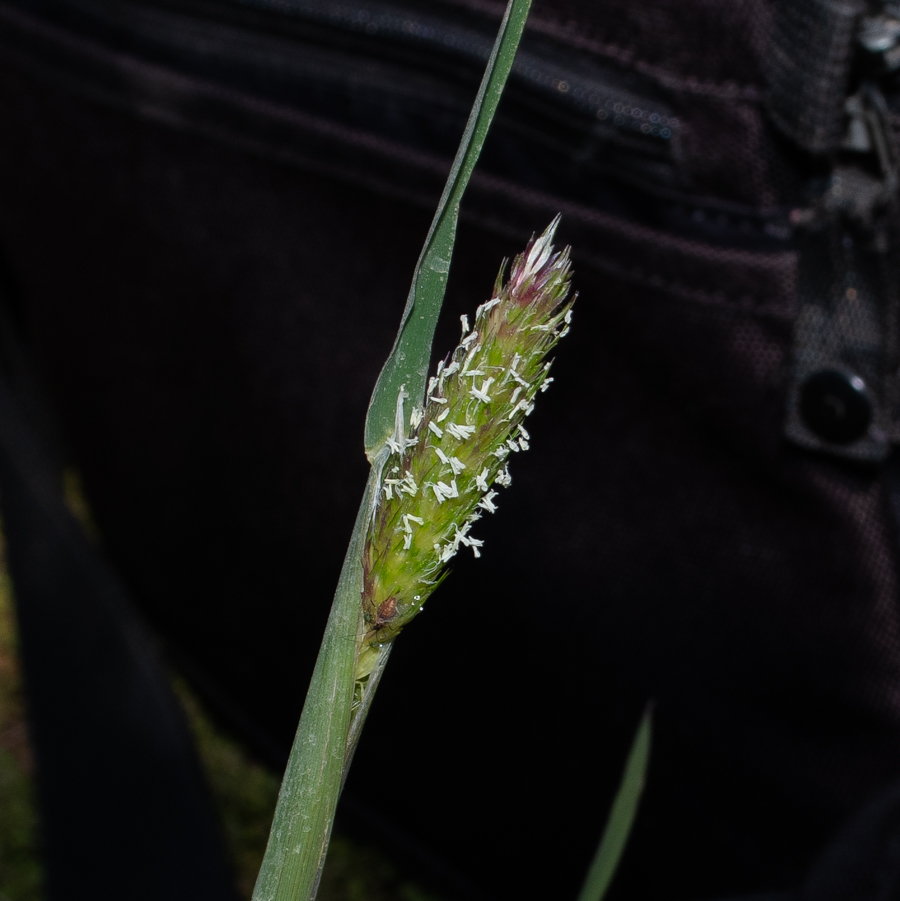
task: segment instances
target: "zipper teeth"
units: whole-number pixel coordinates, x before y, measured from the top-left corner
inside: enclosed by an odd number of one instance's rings
[[[494,41],[476,31],[430,16],[413,16],[407,13],[385,8],[374,10],[350,3],[323,3],[319,0],[237,0],[239,4],[372,37],[379,37],[440,50],[483,65],[489,57]],[[669,142],[681,128],[678,118],[625,90],[612,88],[600,79],[583,75],[548,60],[523,45],[517,54],[512,71],[516,79],[572,109],[594,118],[597,122],[662,142]]]

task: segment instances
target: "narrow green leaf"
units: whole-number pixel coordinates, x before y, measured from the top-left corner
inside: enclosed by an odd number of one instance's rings
[[[422,404],[434,332],[443,300],[454,243],[461,199],[481,150],[509,74],[532,0],[510,0],[447,182],[418,261],[395,343],[376,384],[370,403],[365,428],[365,452],[371,461],[393,430],[395,408],[399,391],[404,385],[411,401],[406,410]]]
[[[626,764],[622,780],[597,851],[590,867],[580,894],[577,901],[601,901],[611,882],[627,842],[637,811],[644,785],[650,751],[651,735],[652,707],[648,705],[637,731]]]
[[[376,463],[372,470],[347,551],[331,611],[281,788],[265,855],[253,894],[253,901],[312,901],[315,895],[342,783],[347,736],[350,726],[361,615],[362,554],[380,468]]]

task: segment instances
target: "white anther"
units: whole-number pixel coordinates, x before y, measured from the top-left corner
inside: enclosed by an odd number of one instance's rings
[[[433,421],[428,421],[428,429],[433,433],[439,438],[443,438],[443,430]]]
[[[470,395],[485,403],[491,403],[491,398],[487,392],[491,385],[496,380],[492,377],[488,377],[483,382],[480,390],[473,385],[470,390]]]
[[[490,310],[501,302],[500,297],[492,299],[488,302],[481,304],[477,309],[476,314],[476,318],[480,318]]]
[[[495,491],[489,491],[481,500],[478,505],[479,506],[491,513],[495,512],[497,508],[492,499],[498,495]]]
[[[437,486],[444,495],[445,498],[455,498],[459,497],[458,488],[455,479],[452,479],[449,485],[443,482],[438,482]]]
[[[451,435],[459,440],[463,441],[469,438],[476,430],[475,426],[460,425],[453,423],[449,423],[446,427],[447,430]]]
[[[487,492],[488,488],[487,477],[489,474],[489,470],[486,466],[479,475],[476,476],[476,485],[479,490]]]
[[[470,350],[465,359],[461,369],[461,376],[465,376],[467,372],[469,364],[471,363],[474,357],[480,349],[482,345],[478,344]]]

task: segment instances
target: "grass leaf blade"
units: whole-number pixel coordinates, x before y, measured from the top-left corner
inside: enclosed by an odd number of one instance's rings
[[[433,336],[443,300],[454,243],[461,199],[478,158],[508,77],[530,8],[531,0],[509,0],[483,79],[440,201],[418,261],[395,343],[376,384],[369,406],[365,429],[366,454],[371,461],[393,430],[395,406],[401,386],[405,386],[411,400],[407,410],[422,404]]]
[[[627,842],[637,811],[644,785],[649,758],[651,739],[652,707],[647,707],[638,728],[625,767],[622,780],[596,853],[577,901],[601,901],[611,882]]]

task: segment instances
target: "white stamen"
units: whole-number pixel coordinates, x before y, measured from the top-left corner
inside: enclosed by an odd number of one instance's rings
[[[446,408],[437,416],[435,421],[439,423],[444,421],[448,417],[450,412],[449,408]]]
[[[466,375],[468,368],[474,357],[480,349],[482,345],[478,344],[469,351],[462,366],[461,373],[461,377]]]
[[[435,447],[434,449],[438,457],[443,464],[449,464],[449,459],[445,453],[439,448]]]
[[[506,440],[506,445],[512,452],[519,452],[520,448],[517,442],[511,439]]]
[[[514,391],[509,401],[514,405],[522,390],[521,387],[517,386]]]
[[[470,327],[467,315],[463,314],[460,318],[462,329],[462,334],[465,335],[470,331]]]
[[[403,402],[408,395],[405,390],[405,386],[401,385],[399,390],[396,404],[394,432],[387,440],[387,444],[391,453],[403,454],[405,447],[409,445],[405,435],[406,429]]]
[[[498,495],[495,491],[489,491],[482,499],[477,506],[481,507],[491,513],[495,512],[497,508],[492,499]]]
[[[486,493],[488,489],[487,477],[489,473],[489,469],[485,467],[480,474],[476,475],[476,485],[478,489]]]
[[[473,342],[477,340],[478,336],[477,330],[474,330],[465,337],[460,341],[460,346],[464,348],[469,348]],[[479,347],[481,345],[476,345]]]
[[[498,473],[496,477],[496,482],[504,487],[508,487],[511,483],[512,480],[508,470],[508,465],[503,470]]]
[[[527,451],[530,446],[529,442],[524,438],[519,438],[519,444],[522,451]]]
[[[446,398],[435,396],[428,396],[428,400],[439,404],[444,405],[448,403],[448,401]]]
[[[437,485],[446,498],[459,498],[459,493],[455,479],[451,479],[450,486],[443,482],[438,482]]]
[[[526,431],[525,427],[520,424],[519,427],[519,434],[527,440],[530,440],[530,434]]]
[[[481,389],[478,389],[473,385],[470,390],[470,395],[485,403],[490,403],[491,399],[487,392],[491,385],[496,380],[492,377],[488,377],[483,382]]]
[[[405,550],[409,550],[411,547],[412,536],[411,532],[407,532],[404,536],[403,546]]]
[[[433,421],[429,421],[428,426],[429,430],[435,434],[439,438],[443,438],[443,430]]]
[[[454,476],[459,474],[459,473],[466,468],[466,464],[465,464],[456,457],[454,456],[449,458],[448,462],[453,472]]]
[[[488,302],[481,304],[477,309],[476,314],[476,318],[480,318],[490,310],[501,302],[500,297],[492,299]]]
[[[398,484],[398,492],[402,491],[413,497],[418,493],[418,486],[414,479],[409,471],[407,471],[403,480]]]
[[[410,418],[410,424],[412,429],[417,429],[420,424],[421,424],[424,414],[423,410],[416,406],[411,413]]]
[[[468,439],[476,430],[475,426],[460,425],[453,423],[449,423],[446,428],[451,435],[461,441]]]

